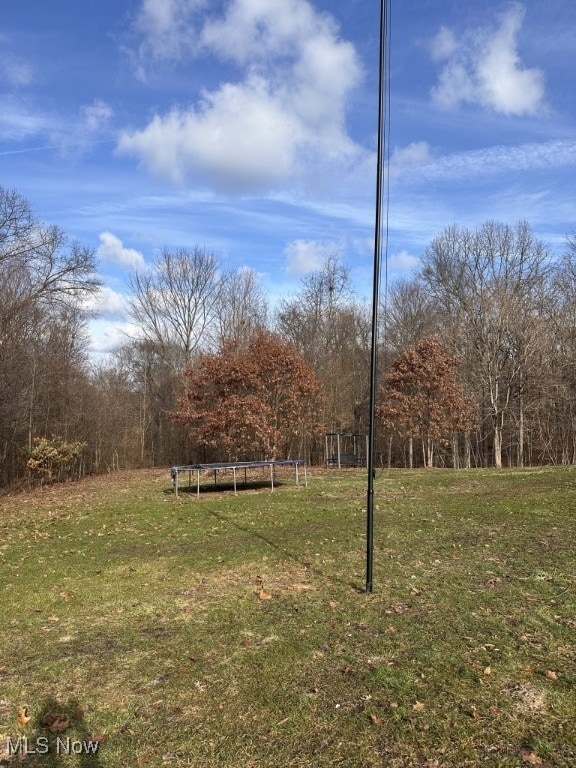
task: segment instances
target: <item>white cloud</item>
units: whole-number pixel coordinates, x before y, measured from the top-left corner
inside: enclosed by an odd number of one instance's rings
[[[91,105],[88,105],[81,108],[81,112],[84,120],[84,125],[89,131],[94,132],[107,122],[113,114],[113,111],[110,106],[100,99],[95,99]]]
[[[146,65],[151,57],[162,60],[178,60],[184,55],[194,51],[197,45],[197,37],[193,23],[196,11],[206,5],[206,0],[142,0],[142,4],[134,25],[135,31],[143,40],[134,56],[138,74],[145,80]]]
[[[116,236],[106,231],[99,234],[100,244],[97,250],[97,256],[106,262],[133,269],[142,269],[146,267],[145,259],[141,252],[134,249],[124,247],[122,241]]]
[[[544,77],[542,72],[536,68],[521,69],[517,48],[516,39],[524,18],[524,12],[522,6],[516,5],[503,19],[502,26],[486,46],[485,55],[479,60],[477,71],[484,103],[505,114],[521,115],[534,113],[541,107],[544,91]]]
[[[21,147],[14,151],[21,152],[36,151],[40,149],[56,149],[62,157],[76,156],[90,150],[98,132],[112,115],[112,110],[106,103],[98,99],[80,109],[80,115],[76,114],[72,116],[43,112],[41,108],[35,108],[34,100],[24,101],[14,96],[0,96],[0,139],[19,142],[33,140],[42,143],[37,146]]]
[[[34,112],[25,104],[18,99],[8,96],[0,97],[0,138],[11,140],[22,140],[52,132],[56,127],[54,121],[47,116],[39,112]]]
[[[119,151],[137,155],[146,169],[157,175],[167,177],[176,184],[183,184],[191,173],[209,178],[216,187],[226,191],[253,190],[281,181],[294,172],[296,147],[301,137],[301,127],[296,119],[286,111],[279,98],[269,91],[267,83],[262,79],[255,77],[242,84],[225,84],[216,92],[207,94],[199,108],[186,111],[175,109],[164,117],[156,116],[143,131],[131,133],[124,133],[119,142]]]
[[[411,254],[407,250],[403,250],[390,256],[388,260],[388,268],[395,271],[413,272],[420,264],[419,258]]]
[[[137,330],[134,325],[128,322],[117,323],[103,318],[89,321],[88,327],[91,339],[90,350],[93,354],[106,354],[112,352],[125,342],[128,337],[137,337]]]
[[[147,170],[181,184],[192,178],[199,178],[226,192],[250,192],[279,184],[301,172],[314,158],[330,162],[355,157],[360,150],[348,136],[345,123],[345,108],[350,91],[360,82],[361,69],[354,46],[338,37],[334,21],[327,15],[316,12],[308,0],[284,0],[280,2],[263,2],[259,0],[231,0],[224,15],[210,17],[199,31],[194,28],[192,16],[199,3],[172,0],[158,27],[172,30],[174,18],[185,18],[178,31],[182,35],[186,28],[197,42],[196,51],[232,63],[240,68],[240,78],[203,93],[202,100],[186,109],[176,108],[164,115],[157,114],[144,129],[123,132],[117,150],[136,157]],[[174,56],[190,55],[190,51],[175,45],[170,48]],[[159,11],[158,0],[148,0],[146,5]]]
[[[517,37],[524,19],[524,6],[515,2],[506,13],[501,16],[499,27],[494,31],[481,30],[465,34],[459,43],[451,31],[443,27],[432,42],[431,50],[433,59],[446,62],[432,93],[433,100],[442,108],[451,109],[463,103],[479,104],[501,114],[518,116],[534,114],[542,109],[545,91],[544,76],[541,70],[534,68],[523,68],[518,51]]]
[[[326,242],[310,240],[303,240],[299,239],[292,242],[287,245],[284,251],[285,257],[285,270],[287,274],[296,276],[320,270],[331,256],[337,255],[342,249],[342,245],[334,242]]]
[[[111,288],[107,286],[102,286],[97,294],[89,299],[85,305],[85,309],[95,313],[99,316],[103,316],[124,317],[126,309],[126,300],[124,296]]]
[[[404,147],[395,149],[390,159],[390,171],[394,176],[398,176],[408,171],[421,166],[431,161],[432,157],[431,149],[428,143],[423,140],[418,142],[414,142]]]
[[[565,169],[576,165],[576,141],[555,140],[548,142],[533,142],[517,146],[496,146],[467,152],[435,157],[431,157],[429,161],[417,167],[417,176],[420,181],[460,180],[514,173],[531,172],[543,170]],[[406,176],[411,170],[405,167]]]
[[[6,81],[10,86],[19,87],[24,87],[30,85],[34,80],[34,70],[31,64],[24,60],[13,57],[0,61],[0,78]]]
[[[432,39],[430,49],[433,60],[440,61],[448,59],[455,53],[459,46],[452,31],[446,27],[442,26],[436,36]]]

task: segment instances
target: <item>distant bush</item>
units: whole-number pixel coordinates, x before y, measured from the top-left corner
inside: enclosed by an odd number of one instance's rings
[[[77,442],[68,442],[58,436],[54,435],[50,437],[34,437],[32,449],[26,451],[27,466],[34,476],[40,479],[40,484],[61,481],[69,478],[74,470],[78,468],[87,443]]]

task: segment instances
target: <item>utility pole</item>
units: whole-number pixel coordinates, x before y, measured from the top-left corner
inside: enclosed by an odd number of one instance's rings
[[[385,72],[388,47],[388,7],[390,0],[380,0],[379,70],[378,85],[378,131],[377,154],[376,199],[374,241],[374,262],[372,308],[369,413],[367,513],[366,528],[366,581],[365,590],[369,595],[373,590],[373,556],[375,453],[378,348],[378,316],[380,289],[382,238],[382,212],[385,140],[387,76]]]

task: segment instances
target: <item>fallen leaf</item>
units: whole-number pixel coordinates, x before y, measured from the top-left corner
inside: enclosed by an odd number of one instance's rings
[[[18,713],[17,717],[18,723],[21,727],[25,727],[27,723],[31,720],[31,717],[27,715],[27,707],[18,707]]]
[[[64,716],[57,716],[56,718],[49,727],[49,730],[54,733],[58,733],[63,731],[67,729],[70,725],[70,721],[68,717]]]
[[[425,704],[421,702],[417,701],[416,702],[412,708],[413,710],[418,712],[422,711],[425,707]]]
[[[547,679],[555,681],[558,680],[558,674],[554,671],[550,671],[549,669],[546,674]]]
[[[523,751],[520,754],[521,759],[525,762],[531,764],[529,765],[538,766],[543,765],[543,762],[541,758],[533,752]]]
[[[370,719],[371,721],[374,725],[379,726],[383,725],[385,721],[381,718],[374,714],[370,714]]]
[[[49,616],[47,620],[51,622],[58,622],[59,620],[59,618],[57,616],[53,615],[51,616]]]
[[[487,676],[491,675],[492,671],[490,666],[486,666],[488,667],[484,668],[483,673],[486,677]]]
[[[262,600],[270,600],[272,599],[272,595],[264,590],[263,588],[259,593],[259,599]]]
[[[107,742],[109,738],[107,734],[96,734],[91,737],[92,742],[96,742],[99,744],[103,744]]]

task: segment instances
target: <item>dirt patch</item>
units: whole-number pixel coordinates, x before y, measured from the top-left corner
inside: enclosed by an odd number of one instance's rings
[[[508,691],[511,697],[515,700],[518,710],[522,713],[532,713],[545,711],[547,707],[546,694],[530,684],[522,684],[509,687]]]

